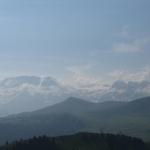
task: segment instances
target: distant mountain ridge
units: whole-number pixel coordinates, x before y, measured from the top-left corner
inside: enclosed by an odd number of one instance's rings
[[[84,131],[97,132],[101,131],[106,132],[117,133],[121,132],[124,134],[142,138],[145,140],[150,140],[150,126],[149,128],[150,120],[150,104],[150,97],[135,100],[131,102],[113,102],[93,103],[77,98],[72,97],[62,102],[55,105],[51,106],[32,112],[24,113],[16,115],[11,115],[4,118],[0,118],[0,141],[4,142],[7,140],[14,140],[22,137],[27,138],[31,137],[35,135],[43,135],[43,134],[56,136],[57,135],[72,134],[80,131]]]
[[[53,105],[57,103],[61,102],[69,97],[78,97],[81,99],[85,99],[86,101],[93,102],[117,101],[131,101],[131,100],[147,96],[150,96],[150,82],[148,81],[133,82],[117,81],[109,85],[104,85],[99,83],[95,83],[88,85],[88,84],[80,87],[69,86],[51,77],[24,76],[20,76],[16,77],[11,77],[0,81],[0,117],[5,116],[12,114],[15,114],[27,111],[32,111],[40,109],[45,107],[49,105]]]

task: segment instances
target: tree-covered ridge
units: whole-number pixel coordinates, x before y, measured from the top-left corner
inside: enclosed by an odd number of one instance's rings
[[[141,140],[140,139],[122,135],[105,134],[101,133],[102,134],[90,133],[78,133],[78,134],[66,136],[54,137],[41,136],[39,137],[33,137],[32,139],[26,140],[21,140],[8,144],[8,142],[3,146],[0,149],[1,150],[48,150],[148,150],[148,146]]]

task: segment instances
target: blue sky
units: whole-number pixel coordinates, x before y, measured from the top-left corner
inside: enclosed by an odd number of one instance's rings
[[[137,71],[150,66],[150,18],[150,0],[1,0],[0,3],[0,77],[24,74],[31,75],[40,75],[52,76],[58,78],[64,78],[70,71],[84,71],[95,76],[104,76],[116,70],[120,70]]]

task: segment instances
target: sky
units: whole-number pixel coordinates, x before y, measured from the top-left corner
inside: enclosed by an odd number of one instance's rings
[[[140,78],[144,74],[150,74],[150,14],[150,0],[1,0],[0,3],[0,78],[7,76],[24,75],[51,76],[55,78],[62,79],[67,78],[69,75],[76,74],[89,79],[88,77],[101,78],[106,81],[112,78],[124,78],[124,75],[129,75],[133,78],[140,74]]]

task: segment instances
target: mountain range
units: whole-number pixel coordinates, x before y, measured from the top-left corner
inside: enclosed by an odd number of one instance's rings
[[[120,81],[116,81],[113,83],[109,85],[105,85],[98,83],[89,84],[82,86],[76,87],[67,85],[50,77],[23,76],[19,76],[17,77],[6,78],[6,79],[0,81],[0,117],[18,113],[32,111],[40,109],[45,107],[49,105],[53,105],[57,103],[61,102],[69,97],[78,97],[82,99],[84,99],[90,102],[95,102],[116,101],[131,101],[131,100],[143,97],[150,96],[150,82],[148,81],[130,82]]]
[[[150,120],[150,97],[143,98],[139,99],[129,102],[114,102],[114,101],[94,103],[83,100],[78,98],[71,97],[66,100],[62,102],[56,104],[36,111],[23,113],[15,115],[11,115],[6,117],[0,118],[0,142],[3,143],[7,140],[10,141],[15,140],[21,138],[28,138],[33,136],[46,135],[54,136],[70,134],[75,133],[81,131],[95,132],[120,133],[120,132],[126,135],[130,135],[132,136],[139,137],[145,140],[150,140],[150,126],[149,128]]]

